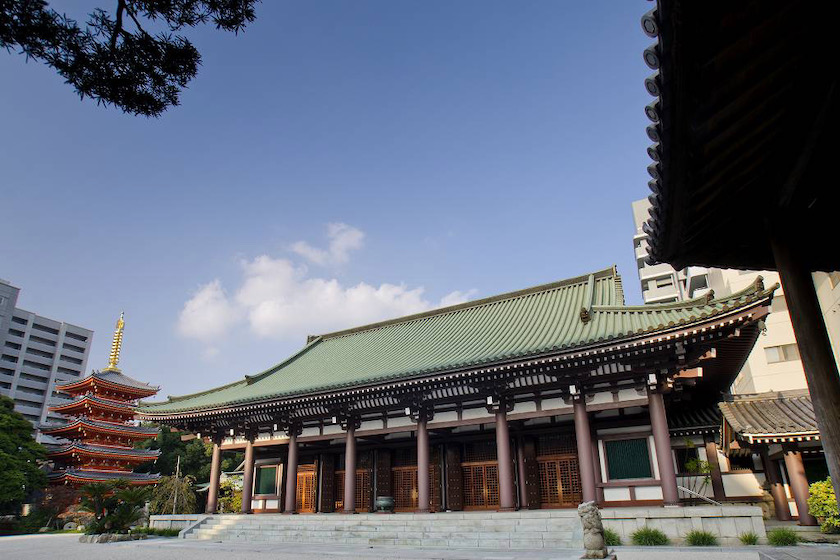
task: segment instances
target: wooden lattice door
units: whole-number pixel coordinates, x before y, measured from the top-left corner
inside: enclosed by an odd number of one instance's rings
[[[395,502],[396,511],[415,511],[419,506],[418,474],[416,448],[403,448],[395,451],[393,458],[393,466],[391,472]],[[441,511],[441,474],[439,449],[435,447],[431,449],[430,458],[429,476],[430,484],[430,502],[429,507],[431,511]]]
[[[316,510],[316,501],[317,487],[316,470],[315,465],[298,465],[296,488],[296,508],[299,513],[314,513]]]
[[[537,461],[539,470],[541,506],[546,508],[569,507],[575,507],[581,502],[582,494],[578,460],[574,436],[562,434],[540,437],[538,441],[538,454]]]
[[[369,512],[371,509],[371,474],[370,469],[357,469],[356,474],[355,512]],[[335,492],[336,496],[335,505],[335,511],[343,511],[344,505],[344,480],[345,470],[335,471]]]
[[[491,441],[466,444],[464,448],[463,461],[461,465],[463,485],[464,509],[468,510],[487,509],[496,509],[499,505],[499,482],[495,443]]]

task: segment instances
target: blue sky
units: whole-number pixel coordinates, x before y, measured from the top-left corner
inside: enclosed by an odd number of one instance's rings
[[[638,24],[649,2],[475,1],[271,1],[258,5],[256,21],[239,37],[206,27],[188,32],[204,57],[200,73],[182,97],[182,105],[151,121],[79,100],[48,67],[0,52],[0,146],[0,275],[22,289],[20,307],[96,330],[89,368],[105,366],[113,323],[124,308],[127,322],[122,367],[127,374],[162,385],[161,396],[194,392],[264,370],[304,344],[306,335],[551,281],[618,264],[631,303],[641,302],[632,246],[631,201],[647,195],[644,79],[649,73],[641,53],[650,42]],[[57,7],[79,17],[96,2],[56,2]]]

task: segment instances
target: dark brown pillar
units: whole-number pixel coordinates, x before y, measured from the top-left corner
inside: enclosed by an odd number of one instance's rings
[[[345,459],[344,501],[343,508],[344,513],[355,513],[356,477],[356,451],[355,428],[353,422],[347,424],[346,436]]]
[[[418,512],[423,513],[429,513],[430,509],[430,495],[429,456],[430,452],[429,445],[429,439],[427,427],[427,422],[425,418],[419,418],[417,425],[417,461],[418,473],[417,477],[418,491]]]
[[[208,495],[205,513],[210,514],[216,513],[218,502],[218,496],[220,480],[221,449],[219,443],[214,442],[211,461],[210,484],[208,491]]]
[[[784,292],[820,433],[826,461],[839,506],[840,504],[840,411],[840,378],[814,284],[812,272],[801,260],[801,255],[794,243],[775,235],[772,241],[772,249]]]
[[[512,467],[512,460],[509,431],[506,414],[503,408],[495,413],[496,423],[496,433],[497,455],[498,465],[497,469],[499,481],[499,496],[500,500],[499,507],[500,511],[515,511],[515,494]]]
[[[662,489],[664,505],[679,505],[680,503],[677,487],[677,483],[672,454],[669,431],[663,397],[661,393],[649,390],[649,411],[660,479]]]
[[[524,443],[522,437],[518,437],[516,446],[517,454],[517,474],[519,497],[519,508],[524,509],[529,508],[528,504],[527,485],[525,464]]]
[[[796,446],[791,446],[784,449],[784,460],[789,479],[790,488],[797,506],[799,520],[797,524],[807,526],[814,526],[818,525],[817,520],[809,513],[807,501],[809,496],[809,486],[807,478],[805,474],[801,453]]]
[[[719,502],[723,501],[725,497],[722,475],[719,464],[716,444],[713,435],[704,436],[706,456],[706,460],[709,466],[710,470],[709,474],[711,481],[714,499]]]
[[[243,482],[242,501],[241,512],[245,514],[252,513],[253,480],[254,472],[254,452],[253,441],[248,439],[246,443],[244,465]]]
[[[298,457],[297,433],[294,429],[289,432],[288,455],[286,469],[286,482],[284,514],[296,514],[296,507],[297,494],[296,492]]]
[[[593,459],[591,433],[588,414],[584,400],[583,398],[575,400],[573,405],[574,411],[574,421],[582,490],[582,501],[587,502],[597,500]]]
[[[763,448],[760,453],[770,493],[773,499],[776,519],[782,521],[787,521],[791,520],[791,514],[788,499],[786,495],[782,481],[779,467],[777,463],[769,458],[767,449]]]

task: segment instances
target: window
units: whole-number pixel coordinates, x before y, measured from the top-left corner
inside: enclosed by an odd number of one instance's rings
[[[3,354],[0,358],[4,361],[15,363],[17,363],[18,359],[17,357],[11,355]]]
[[[12,317],[12,322],[18,324],[25,325],[28,323],[27,319],[15,316]]]
[[[9,329],[9,333],[17,337],[22,338],[24,337],[25,333],[22,331],[15,329]]]
[[[782,295],[778,295],[774,297],[771,306],[771,312],[786,312],[788,308],[785,297]]]
[[[696,473],[699,465],[699,454],[696,447],[687,447],[685,448],[677,448],[673,449],[678,474],[679,473]]]
[[[785,345],[769,347],[765,348],[765,354],[768,363],[778,363],[799,360],[800,358],[798,348],[796,344],[787,344]]]
[[[87,342],[88,338],[84,336],[73,333],[68,331],[69,332],[65,332],[65,337],[68,338],[76,340],[82,342]]]
[[[673,286],[673,279],[669,276],[670,277],[656,279],[655,283],[657,288],[661,288]]]
[[[5,346],[12,349],[19,350],[21,349],[21,345],[10,341],[6,341]]]
[[[8,368],[0,367],[0,375],[14,376],[14,370]]]
[[[56,346],[56,342],[45,338],[34,335],[30,335],[30,336],[29,340],[50,346]]]
[[[52,353],[46,352],[32,348],[27,348],[26,353],[32,355],[37,356],[49,359],[53,359],[54,355]]]
[[[652,472],[647,437],[634,439],[606,441],[605,448],[608,471],[609,480],[652,478]]]
[[[84,353],[85,349],[81,347],[66,343],[64,343],[62,348],[68,349],[74,351],[78,353]]]
[[[50,366],[28,360],[24,360],[23,365],[26,366],[36,369],[45,370],[43,371],[48,371],[51,369]]]
[[[255,494],[262,495],[277,495],[277,486],[276,482],[277,478],[277,468],[276,464],[271,466],[263,466],[257,468]]]
[[[58,372],[64,374],[78,377],[81,373],[78,371],[63,367],[59,366],[57,369]]]
[[[32,327],[33,329],[49,333],[54,335],[58,335],[59,331],[56,329],[42,325],[38,324],[33,324]]]
[[[63,361],[70,362],[79,365],[81,365],[83,360],[75,358],[67,356],[66,356],[62,354],[59,358]]]
[[[755,462],[751,453],[743,451],[739,453],[730,453],[728,457],[731,470],[744,470],[755,471]]]

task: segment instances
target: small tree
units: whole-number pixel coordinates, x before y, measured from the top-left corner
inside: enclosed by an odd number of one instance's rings
[[[190,514],[196,512],[196,496],[194,488],[194,479],[190,476],[182,477],[164,476],[153,490],[149,508],[151,514]]]
[[[45,526],[49,526],[55,523],[57,528],[63,514],[73,506],[77,504],[79,500],[79,493],[77,489],[72,486],[64,485],[46,487],[43,496],[38,505],[38,509],[49,514],[49,519]]]
[[[231,480],[227,480],[220,484],[218,504],[221,513],[237,513],[241,511],[242,503],[242,489]]]
[[[45,449],[35,441],[32,435],[33,425],[14,409],[14,400],[0,395],[0,474],[0,513],[18,514],[24,501],[29,494],[46,486],[46,474],[38,467],[45,457]]]

